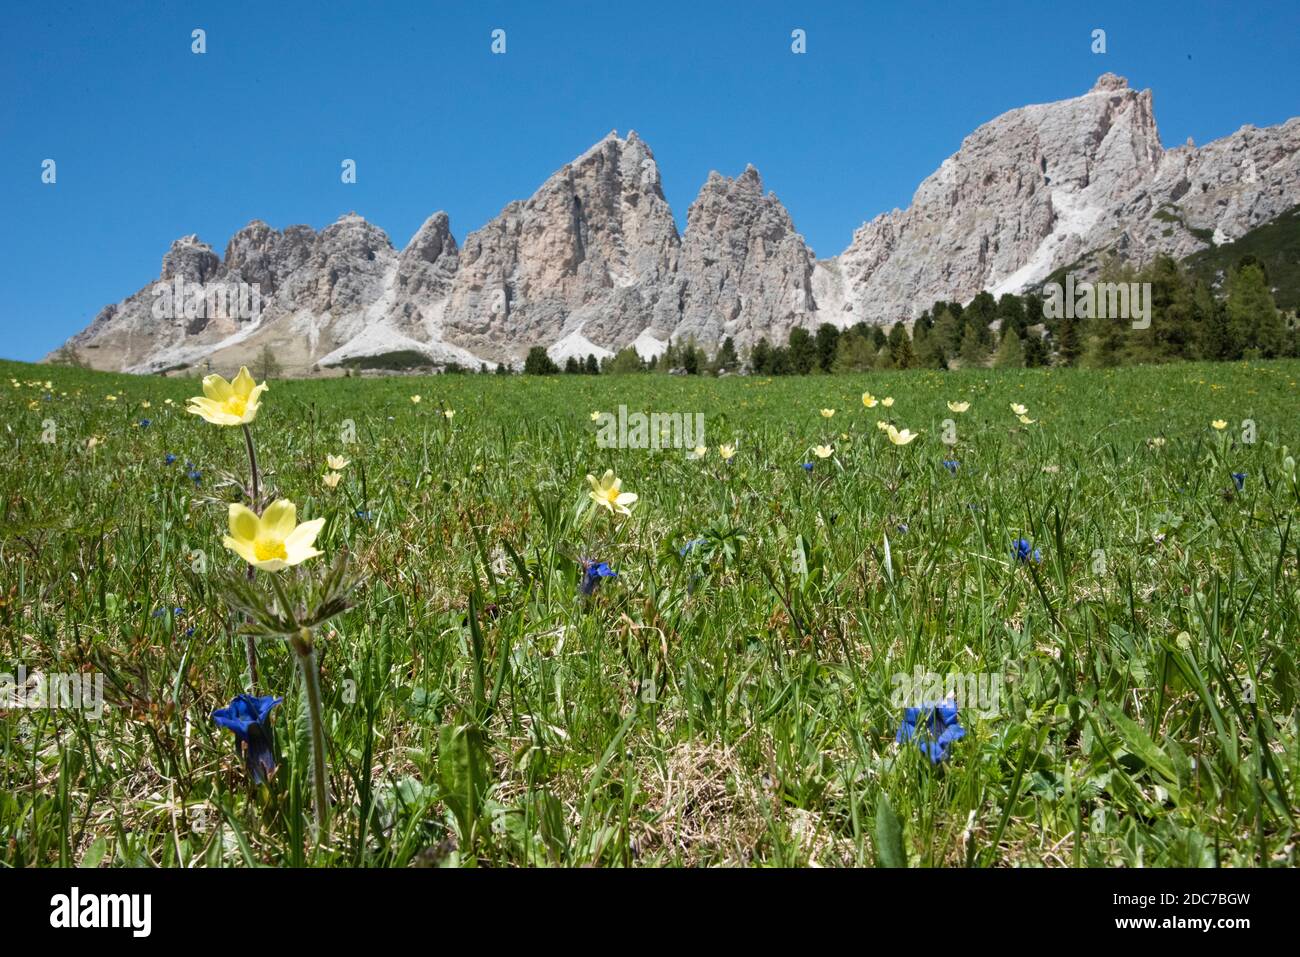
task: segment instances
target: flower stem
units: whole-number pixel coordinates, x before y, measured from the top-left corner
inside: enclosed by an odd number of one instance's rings
[[[317,844],[327,844],[329,839],[328,802],[328,782],[326,771],[325,735],[318,666],[309,628],[303,628],[291,643],[301,670],[307,701],[311,729],[312,749],[312,774]]]
[[[260,473],[258,468],[254,444],[248,424],[243,424],[242,428],[246,442],[250,465],[251,483],[251,507],[254,512],[260,514]],[[246,639],[246,658],[248,670],[249,692],[255,694],[258,681],[257,654],[254,636],[248,635]],[[250,564],[246,573],[250,582],[254,579],[255,569]]]

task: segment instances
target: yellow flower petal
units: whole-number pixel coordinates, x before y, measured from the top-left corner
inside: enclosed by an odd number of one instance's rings
[[[296,506],[292,501],[280,499],[268,506],[261,517],[259,534],[263,536],[272,536],[282,541],[286,539],[293,530],[296,523]]]

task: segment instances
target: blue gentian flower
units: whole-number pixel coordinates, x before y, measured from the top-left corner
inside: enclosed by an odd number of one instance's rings
[[[356,517],[362,521],[369,522],[371,518],[371,514],[370,510],[357,509],[355,513]]]
[[[583,576],[579,586],[580,592],[584,595],[590,595],[594,593],[603,578],[612,577],[617,577],[617,572],[611,569],[607,563],[586,559],[582,559],[581,563],[583,571]]]
[[[167,453],[164,460],[166,465],[170,465],[174,464],[177,459],[175,455],[171,453]]]
[[[679,550],[679,555],[685,557],[696,548],[706,543],[708,539],[701,537],[689,541],[682,546]]]
[[[150,419],[144,418],[140,420],[139,424],[141,428],[148,428],[152,424]]]
[[[1041,551],[1033,546],[1027,539],[1022,538],[1015,540],[1012,544],[1011,551],[1013,559],[1022,562],[1027,562],[1031,561],[1036,564],[1041,562]]]
[[[960,464],[959,460],[943,460],[942,464],[952,475],[956,475]]]
[[[907,708],[896,735],[897,743],[914,741],[922,753],[928,755],[933,765],[947,759],[951,744],[965,736],[966,732],[959,722],[958,707],[955,701],[942,702]]]
[[[812,472],[814,468],[814,463],[807,461],[802,464],[802,468],[806,471]]]
[[[1243,491],[1246,478],[1247,478],[1247,473],[1243,472],[1233,473],[1232,477],[1236,485],[1237,491]]]
[[[212,711],[212,717],[217,724],[232,731],[235,735],[255,783],[261,784],[275,768],[273,734],[269,718],[271,710],[283,701],[282,697],[259,697],[247,694],[241,694],[232,699],[230,706]]]

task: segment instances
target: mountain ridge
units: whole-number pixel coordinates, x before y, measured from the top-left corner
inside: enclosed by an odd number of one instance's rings
[[[910,205],[864,221],[843,253],[818,261],[780,200],[751,165],[734,178],[712,171],[691,204],[681,233],[665,198],[654,153],[635,131],[608,134],[548,177],[529,198],[512,202],[458,245],[445,212],[433,213],[400,251],[383,230],[350,212],[321,230],[253,221],[230,237],[222,257],[194,234],[175,240],[164,256],[159,280],[103,310],[66,344],[92,367],[142,373],[250,363],[268,348],[288,375],[354,364],[385,365],[385,355],[428,366],[519,363],[528,349],[541,344],[556,358],[610,354],[631,344],[646,357],[662,352],[669,340],[691,338],[711,346],[730,336],[741,349],[764,337],[782,342],[791,328],[909,320],[937,299],[968,300],[980,291],[1018,292],[1102,247],[1140,266],[1162,253],[1182,258],[1235,240],[1300,203],[1300,117],[1265,129],[1247,125],[1204,146],[1162,147],[1150,90],[1135,91],[1121,77],[1105,74],[1078,98],[1015,108],[981,125],[917,188]],[[157,313],[158,286],[179,281],[177,288],[257,284],[262,304],[256,316],[207,315],[203,308]]]

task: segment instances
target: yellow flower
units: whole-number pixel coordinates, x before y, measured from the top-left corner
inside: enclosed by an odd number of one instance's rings
[[[446,419],[451,420],[455,415],[455,411],[450,409],[446,409],[443,414]]]
[[[872,408],[876,406],[878,400],[868,392],[863,392],[862,399],[863,405],[868,408]]]
[[[812,452],[819,458],[824,459],[829,457],[833,454],[834,450],[833,446],[819,445],[813,447]]]
[[[887,434],[891,443],[897,446],[905,445],[909,443],[918,436],[919,433],[912,433],[908,429],[898,430],[894,426],[890,425],[887,430]]]
[[[1025,425],[1034,424],[1036,420],[1033,419],[1024,414],[1020,414],[1018,418],[1021,423]]]
[[[724,444],[719,447],[719,455],[724,461],[728,461],[736,454],[736,450],[734,446]]]
[[[876,424],[878,429],[882,431],[886,431],[891,427],[888,422],[882,420],[878,420]]]
[[[343,475],[336,471],[331,471],[323,476],[322,479],[323,483],[328,487],[332,489],[338,485]]]
[[[170,406],[174,404],[172,398],[168,398],[164,400],[164,404],[168,406]]]
[[[708,450],[706,446],[701,445],[696,447],[690,452],[691,457],[698,460],[706,457]]]
[[[836,411],[832,408],[824,408],[820,410],[820,412],[822,417],[827,418],[832,418]]]
[[[343,457],[329,454],[326,460],[328,466],[331,470],[338,471],[346,467],[350,464],[350,460]]]
[[[1166,443],[1166,439],[1163,437],[1155,437],[1147,439],[1147,443],[1148,447],[1155,448],[1162,448]]]
[[[202,381],[204,396],[190,398],[187,411],[200,416],[209,423],[226,426],[243,425],[251,422],[255,419],[260,403],[260,396],[268,387],[266,382],[257,385],[246,367],[242,367],[233,381],[227,382],[222,376],[215,374],[207,375]]]
[[[105,402],[115,403],[117,400],[117,395],[109,394],[105,396]]]
[[[151,402],[147,400],[141,402],[141,408],[146,409],[151,408]]]
[[[894,399],[891,397],[886,397],[881,400],[881,405],[887,408],[891,407],[894,403]]]
[[[592,411],[589,416],[591,421],[598,421],[601,415],[600,411]]]
[[[1023,405],[1015,403],[1011,403],[1010,407],[1012,412],[1018,416],[1025,415],[1027,412],[1027,407]]]
[[[414,404],[419,404],[421,401],[421,397],[418,393],[410,396],[410,401]]]
[[[271,504],[260,517],[246,506],[236,503],[229,505],[228,519],[230,534],[223,538],[223,544],[253,566],[268,571],[277,571],[300,563],[321,554],[313,545],[325,521],[322,517],[299,525],[296,521],[296,507],[293,502],[281,499]]]
[[[593,475],[588,473],[587,480],[592,488],[589,494],[591,500],[612,512],[627,515],[631,514],[629,506],[635,503],[639,497],[634,493],[621,491],[621,480],[616,478],[612,469],[606,471],[599,481]]]
[[[948,401],[947,406],[949,410],[955,413],[963,413],[969,409],[970,405],[969,401],[959,402]]]
[[[1219,420],[1213,420],[1211,424],[1213,428],[1220,431],[1226,429],[1227,425],[1226,420],[1217,419]]]

